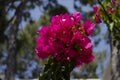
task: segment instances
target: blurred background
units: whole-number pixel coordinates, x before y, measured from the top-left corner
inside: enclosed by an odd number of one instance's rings
[[[29,79],[38,78],[39,74],[42,72],[44,65],[47,61],[45,60],[38,59],[35,52],[36,42],[35,40],[38,36],[37,32],[39,28],[40,28],[44,25],[49,25],[50,23],[51,17],[54,15],[68,13],[70,14],[74,12],[79,11],[83,17],[83,21],[86,20],[90,19],[94,21],[93,12],[93,6],[98,5],[97,0],[0,0],[0,78],[3,78],[6,74],[6,80],[10,78],[11,76],[11,80],[12,80],[13,77],[18,78],[25,79]],[[108,31],[106,26],[104,23],[100,23],[102,24],[96,25],[94,34],[89,38],[91,38],[94,45],[93,50],[93,52],[95,56],[95,60],[91,63],[87,65],[83,65],[83,66],[79,68],[75,68],[71,73],[71,78],[75,79],[76,78],[98,78],[102,79],[105,78],[109,78],[110,70],[109,64],[110,56],[110,42],[108,36]]]

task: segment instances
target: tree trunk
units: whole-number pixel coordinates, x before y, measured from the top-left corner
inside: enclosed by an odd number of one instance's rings
[[[3,0],[1,1],[0,2],[0,43],[4,43],[5,39],[4,32],[6,28],[7,18],[6,20],[6,16],[5,13],[6,15],[5,8],[6,10],[5,1]]]
[[[19,24],[21,21],[22,14],[26,3],[26,0],[22,0],[18,7],[17,8],[15,14],[11,19],[10,22],[9,21],[7,28],[8,26],[7,31],[8,45],[8,54],[7,63],[7,67],[5,75],[5,80],[14,80],[15,78],[15,73],[16,69],[15,71],[16,65],[16,61],[17,49],[17,45],[16,38],[18,30]]]
[[[120,45],[120,41],[118,39],[116,43],[116,44],[112,46],[112,50],[111,61],[111,80],[120,80],[120,50],[118,49],[118,45]]]

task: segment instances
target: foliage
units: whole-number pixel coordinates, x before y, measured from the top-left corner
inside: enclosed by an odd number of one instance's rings
[[[101,23],[102,21],[99,20],[103,20],[103,21],[107,26],[109,33],[110,46],[111,50],[111,72],[113,73],[109,74],[112,76],[108,78],[112,80],[119,80],[120,76],[119,77],[120,72],[118,68],[120,67],[119,63],[120,59],[118,56],[120,55],[120,46],[119,48],[120,42],[119,44],[120,35],[119,37],[120,31],[120,23],[119,25],[120,21],[120,16],[119,18],[120,12],[119,13],[120,9],[119,11],[120,5],[120,1],[118,0],[110,0],[110,2],[107,1],[109,0],[103,0],[105,1],[98,0],[99,6],[100,7],[95,6],[94,9],[95,15],[98,15],[96,16],[95,17],[95,18],[97,22],[97,23]],[[104,78],[106,79],[105,76]],[[98,17],[100,18],[97,18]]]
[[[65,61],[61,62],[56,61],[56,59],[52,58],[54,59],[50,58],[49,59],[47,64],[45,64],[45,65],[43,73],[40,75],[39,80],[51,79],[54,80],[62,80],[67,79],[65,80],[70,80],[70,73],[73,69],[75,66],[75,65],[74,61],[69,62]]]

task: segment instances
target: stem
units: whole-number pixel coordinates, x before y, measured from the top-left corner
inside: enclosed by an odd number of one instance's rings
[[[45,66],[44,70],[42,74],[39,78],[39,80],[51,80],[49,79],[54,80],[70,80],[70,73],[73,69],[75,66],[75,62],[71,61],[72,62],[65,61],[59,62],[55,59],[54,58],[50,58],[48,62]]]
[[[103,5],[100,0],[98,0],[98,2],[101,6],[103,9],[105,13],[108,18],[109,21],[110,19],[110,22],[114,22],[109,16]]]

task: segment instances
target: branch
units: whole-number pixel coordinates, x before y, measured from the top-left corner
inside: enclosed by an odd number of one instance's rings
[[[100,0],[98,0],[98,2],[102,7],[106,15],[110,21],[110,22],[114,22],[109,16],[109,15],[105,9],[103,5]]]
[[[20,17],[21,19],[22,15],[25,5],[27,2],[27,0],[23,0],[16,9],[16,11],[13,17],[8,21],[7,26],[8,26],[17,22],[18,24],[20,21]]]
[[[98,2],[102,7],[104,11],[105,14],[110,22],[114,22],[115,24],[115,21],[111,19],[111,18],[105,9],[103,5],[100,0],[98,0]],[[114,26],[114,29],[118,31],[120,31],[120,29],[118,27]],[[106,23],[109,27],[108,26],[109,31],[111,31],[110,28],[109,23],[107,21]]]

